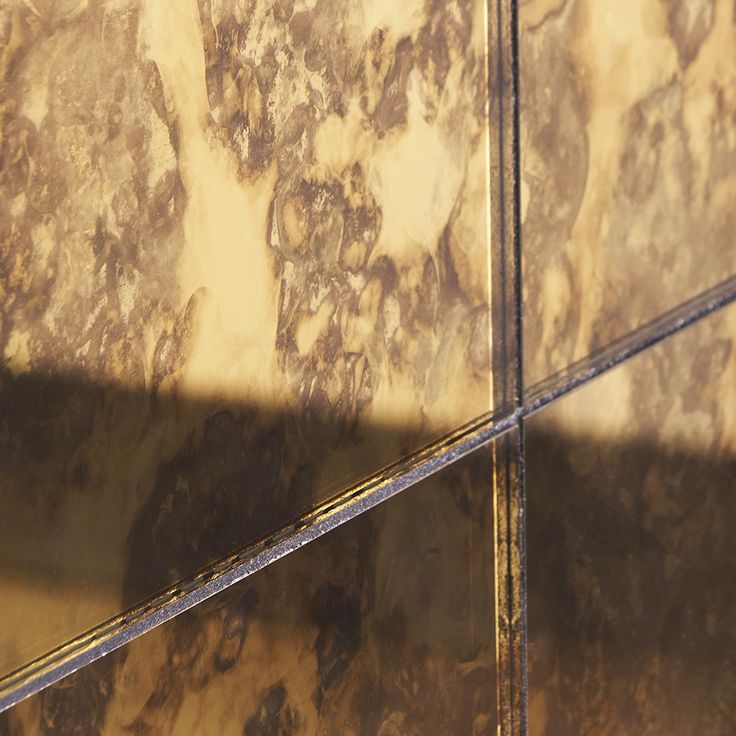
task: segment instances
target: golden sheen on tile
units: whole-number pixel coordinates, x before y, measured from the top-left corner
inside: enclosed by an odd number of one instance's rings
[[[491,408],[488,102],[485,6],[480,0],[425,1],[263,0],[9,0],[0,5],[0,479],[3,501],[0,534],[0,672],[5,672],[291,518],[320,499]]]
[[[733,531],[736,508],[736,305],[674,336],[546,409],[528,422],[527,440],[529,733],[533,736],[638,734],[680,736],[724,736],[733,732],[736,703],[736,556]]]
[[[493,599],[492,449],[483,448],[444,471],[160,627],[0,715],[0,733],[21,736],[40,734],[227,734],[232,736],[366,734],[413,736],[455,734],[496,735],[496,689]]]
[[[736,16],[732,0],[650,0],[610,3],[591,0],[522,0],[520,8],[521,170],[526,382],[532,385],[727,278],[736,272],[736,56]]]

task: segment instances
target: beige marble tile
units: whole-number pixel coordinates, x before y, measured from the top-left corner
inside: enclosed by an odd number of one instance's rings
[[[0,715],[0,732],[16,736],[36,734],[217,734],[255,736],[266,734],[371,734],[413,736],[454,733],[490,736],[496,733],[495,649],[493,602],[492,450],[484,447],[457,464],[271,566],[119,650]]]
[[[0,6],[0,457],[3,509],[0,524],[0,674],[309,508],[314,502],[491,408],[488,103],[485,5],[479,0],[434,1],[174,0],[10,0]]]
[[[528,422],[526,477],[529,648],[529,733],[535,736],[563,736],[582,733],[690,736],[724,736],[732,731],[736,709],[736,550],[731,526],[736,513],[736,306],[731,306],[678,334],[547,408]]]
[[[521,169],[526,384],[531,386],[730,276],[736,272],[736,68],[733,50],[736,46],[736,17],[732,0],[697,0],[602,3],[592,0],[528,0],[520,5]]]

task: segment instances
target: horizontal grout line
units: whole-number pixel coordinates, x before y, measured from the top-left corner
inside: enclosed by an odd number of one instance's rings
[[[124,645],[292,552],[347,522],[492,441],[527,417],[650,347],[736,300],[736,280],[735,276],[615,342],[611,346],[532,388],[524,405],[514,410],[487,414],[433,443],[406,459],[394,464],[322,503],[303,516],[237,553],[230,555],[181,583],[172,586],[143,604],[111,619],[66,643],[57,649],[0,679],[0,712]]]
[[[648,323],[577,362],[560,372],[532,386],[526,394],[520,413],[525,417],[537,412],[549,404],[658,343],[726,306],[736,301],[736,276],[734,276],[663,314]]]
[[[518,418],[512,413],[501,415],[491,413],[469,423],[444,438],[433,443],[403,461],[390,466],[344,492],[325,501],[303,516],[237,553],[228,556],[184,582],[172,586],[143,604],[115,617],[79,636],[50,653],[9,674],[0,680],[0,713],[8,708],[124,645],[310,542],[349,521],[486,444],[515,425]]]

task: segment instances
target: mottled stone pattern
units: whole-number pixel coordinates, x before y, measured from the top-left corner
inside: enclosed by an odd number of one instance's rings
[[[723,313],[713,315],[561,401],[530,421],[527,442],[529,681],[529,732],[534,736],[641,734],[645,736],[728,736],[736,723],[736,548],[732,539],[736,508],[736,306]]]
[[[602,3],[595,0],[521,0],[520,9],[521,167],[526,383],[532,385],[733,274],[736,269],[736,64],[736,14],[732,0],[643,0],[639,2]]]
[[[229,734],[247,736],[279,735],[412,736],[455,734],[490,736],[496,733],[495,645],[493,607],[492,450],[484,448],[392,500],[130,644],[0,715],[0,733],[15,736],[38,734]]]
[[[8,0],[0,5],[0,457],[3,508],[0,524],[0,674],[296,515],[322,497],[491,408],[488,105],[485,7],[481,0],[389,2],[385,0],[199,0]]]

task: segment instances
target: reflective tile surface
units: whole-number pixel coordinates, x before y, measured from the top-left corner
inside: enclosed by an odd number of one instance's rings
[[[734,274],[736,259],[736,66],[733,62],[736,43],[736,17],[732,0],[686,0],[603,3],[592,0],[530,0],[520,3],[521,175],[526,383],[529,387]]]
[[[147,0],[11,0],[0,7],[0,487],[0,675],[296,516],[319,500],[491,408],[489,181],[485,7],[480,0],[394,2]]]
[[[732,733],[736,716],[736,550],[733,540],[733,521],[736,515],[736,309],[733,305],[673,337],[552,406],[529,421],[527,438],[529,733],[535,736],[633,734],[725,736]]]
[[[299,734],[391,735],[466,734],[489,736],[496,733],[496,701],[493,564],[492,448],[483,448],[438,474],[157,629],[0,715],[0,733],[15,736],[35,734],[233,734],[249,736]]]

